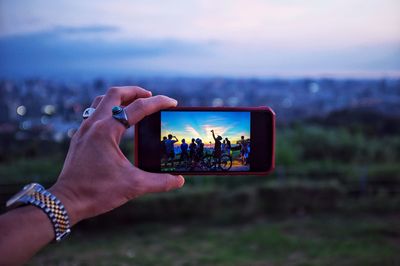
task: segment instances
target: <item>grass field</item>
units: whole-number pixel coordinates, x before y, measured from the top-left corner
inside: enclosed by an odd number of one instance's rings
[[[231,266],[292,265],[400,265],[400,168],[398,163],[400,158],[400,139],[398,135],[371,135],[372,130],[361,131],[317,126],[295,126],[291,128],[278,129],[276,152],[277,167],[275,173],[268,176],[187,176],[185,187],[178,191],[165,194],[146,196],[126,205],[99,222],[84,224],[73,229],[72,236],[62,243],[51,245],[34,257],[29,265],[227,265]],[[7,154],[7,161],[0,163],[0,188],[4,202],[24,184],[33,181],[51,185],[59,174],[66,152],[50,153],[39,152],[47,145],[37,145],[38,156],[27,157],[17,154]],[[130,159],[133,153],[131,141],[121,147]],[[130,221],[136,223],[129,227],[121,225]],[[17,144],[15,150],[26,146]]]
[[[275,219],[271,220],[261,219],[245,224],[227,225],[223,226],[213,225],[186,224],[164,225],[160,224],[134,225],[130,227],[122,227],[100,229],[91,231],[75,231],[69,239],[62,243],[51,245],[35,257],[28,265],[400,265],[400,225],[398,216],[360,216],[352,217],[330,215],[308,216],[286,219]]]

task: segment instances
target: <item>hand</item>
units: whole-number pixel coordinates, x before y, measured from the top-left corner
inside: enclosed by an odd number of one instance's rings
[[[87,119],[82,122],[81,126],[72,139],[68,153],[61,173],[55,185],[50,189],[61,201],[65,206],[70,217],[71,223],[75,224],[81,220],[107,212],[121,205],[134,198],[147,193],[168,191],[182,187],[184,183],[184,177],[165,174],[148,173],[133,166],[120,150],[119,143],[126,129],[120,122],[113,118],[111,110],[113,106],[118,105],[124,106],[130,125],[134,125],[146,116],[163,109],[177,106],[177,100],[164,96],[152,96],[151,92],[138,87],[115,87],[108,90],[106,95],[97,97],[91,105],[97,110]]]
[[[212,128],[211,132],[214,133],[214,130]]]

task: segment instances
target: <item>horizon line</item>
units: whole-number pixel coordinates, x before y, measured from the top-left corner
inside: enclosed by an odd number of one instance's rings
[[[190,73],[169,73],[164,71],[135,74],[130,75],[126,74],[101,73],[95,74],[82,74],[78,75],[72,74],[53,74],[41,75],[37,74],[31,75],[0,75],[0,80],[13,80],[28,79],[51,80],[82,80],[105,79],[118,79],[141,78],[207,78],[246,79],[264,79],[268,80],[277,79],[324,79],[328,78],[333,79],[395,79],[400,78],[400,70],[390,70],[388,71],[303,71],[288,71],[277,73],[255,74],[220,74],[196,73],[198,74]]]

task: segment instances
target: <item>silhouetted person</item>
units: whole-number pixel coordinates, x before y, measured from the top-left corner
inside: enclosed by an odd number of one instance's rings
[[[189,156],[191,160],[194,160],[196,150],[197,144],[196,146],[195,140],[193,137],[189,146]]]
[[[247,143],[245,139],[244,140],[244,136],[241,136],[240,145],[241,149],[240,152],[242,163],[244,166],[246,163],[246,159],[248,150],[247,149]]]
[[[222,142],[221,144],[222,137],[218,135],[219,136],[215,137],[214,130],[211,130],[213,138],[215,142],[214,147],[214,157],[215,159],[216,157],[218,166],[220,166],[221,162],[221,157],[222,153],[221,146]]]
[[[197,145],[196,150],[196,159],[197,161],[201,160],[204,155],[204,145],[201,139],[197,138],[196,141]]]
[[[179,140],[175,137],[177,136],[173,136],[170,134],[169,133],[168,138],[165,142],[166,144],[166,148],[167,158],[168,162],[171,162],[171,166],[173,166],[173,161],[175,157],[174,144]],[[171,139],[174,138],[175,138],[175,140]]]
[[[161,156],[161,162],[163,162],[167,157],[166,143],[167,137],[165,136],[164,135],[163,139],[160,144]]]
[[[180,145],[181,151],[180,161],[186,161],[188,158],[188,145],[185,141],[185,139],[182,139],[182,144]]]
[[[227,138],[225,138],[226,142],[225,150],[228,155],[230,155],[231,147],[231,143],[229,139]]]

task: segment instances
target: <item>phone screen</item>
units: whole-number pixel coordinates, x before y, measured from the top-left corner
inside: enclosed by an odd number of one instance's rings
[[[275,116],[272,110],[266,107],[254,108],[211,108],[189,107],[178,107],[161,111],[146,117],[135,126],[135,165],[144,170],[151,172],[164,172],[201,175],[206,174],[260,174],[270,172],[274,166],[274,150]]]
[[[250,112],[246,111],[241,112],[223,111],[218,112],[208,111],[161,111],[160,167],[161,171],[173,172],[177,171],[181,172],[194,171],[250,171],[251,135]]]

